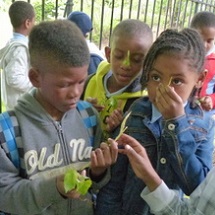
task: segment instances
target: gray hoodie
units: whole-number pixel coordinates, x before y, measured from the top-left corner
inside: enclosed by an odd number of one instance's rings
[[[72,200],[62,197],[57,190],[56,185],[56,176],[63,174],[69,168],[79,168],[77,167],[88,165],[92,147],[89,143],[89,135],[83,124],[82,119],[77,109],[72,109],[65,113],[60,122],[55,122],[51,117],[35,99],[33,95],[35,90],[30,93],[26,94],[18,101],[18,105],[15,107],[15,111],[21,131],[21,139],[17,143],[21,160],[21,171],[17,170],[10,160],[7,157],[3,149],[0,146],[0,209],[13,214],[28,215],[34,214],[59,215],[69,214],[76,215],[84,215],[93,214],[92,197],[89,193],[81,199]],[[109,170],[105,177],[98,183],[93,183],[93,190],[97,190],[101,187],[106,184],[109,179]],[[96,139],[94,147],[98,147],[101,139],[101,131],[99,125],[96,130]]]

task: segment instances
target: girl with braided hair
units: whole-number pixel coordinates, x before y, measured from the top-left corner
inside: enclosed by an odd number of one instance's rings
[[[152,45],[147,54],[143,66],[143,71],[141,79],[142,87],[148,89],[148,96],[140,98],[133,103],[129,111],[131,114],[126,123],[127,128],[126,133],[134,138],[145,148],[152,165],[162,180],[166,183],[169,188],[179,190],[181,195],[184,193],[188,196],[203,181],[209,171],[212,167],[212,160],[214,129],[214,121],[208,112],[204,112],[200,106],[192,105],[192,98],[196,90],[201,87],[203,81],[205,76],[204,68],[205,50],[201,37],[195,30],[186,28],[179,32],[175,30],[168,29],[163,32]],[[151,214],[148,205],[140,196],[141,191],[145,188],[146,184],[136,176],[134,172],[127,156],[123,154],[119,154],[117,162],[112,166],[111,173],[112,177],[108,184],[100,190],[97,201],[97,215],[104,215],[108,214],[117,215],[121,214],[132,215],[146,215]],[[154,203],[159,210],[159,202],[154,202]],[[121,142],[126,141],[126,136],[123,141],[119,140]]]

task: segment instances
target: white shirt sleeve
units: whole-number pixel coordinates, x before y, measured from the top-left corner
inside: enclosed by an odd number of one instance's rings
[[[147,187],[141,192],[141,196],[146,202],[150,207],[151,210],[155,212],[161,211],[162,210],[168,206],[169,204],[173,199],[175,195],[175,193],[174,191],[169,189],[166,184],[162,181],[162,183],[152,192],[151,193]]]
[[[29,57],[27,48],[23,46],[18,46],[20,47],[16,47],[10,50],[10,53],[7,57],[8,63],[4,69],[5,73],[6,81],[9,86],[14,89],[18,91],[23,93],[31,89],[32,87],[32,85],[29,79],[28,74],[30,65],[29,61]]]

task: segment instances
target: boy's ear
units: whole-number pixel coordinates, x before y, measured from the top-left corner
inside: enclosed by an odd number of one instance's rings
[[[27,29],[31,26],[31,22],[33,22],[29,19],[26,19],[24,23],[26,29]]]
[[[203,72],[202,71],[198,79],[196,86],[196,88],[201,88],[205,79],[206,76],[208,72],[209,71],[205,69]]]
[[[31,82],[34,87],[39,88],[40,84],[39,78],[40,74],[38,70],[34,68],[32,68],[29,70],[29,74],[28,75]]]
[[[107,46],[105,48],[105,55],[108,62],[110,63],[110,62],[111,48]]]

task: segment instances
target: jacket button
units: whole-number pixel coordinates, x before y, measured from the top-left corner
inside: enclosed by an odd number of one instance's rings
[[[160,161],[161,164],[166,164],[166,159],[165,158],[161,158]]]
[[[169,124],[168,127],[168,129],[172,131],[173,130],[175,129],[175,125],[173,124]]]

